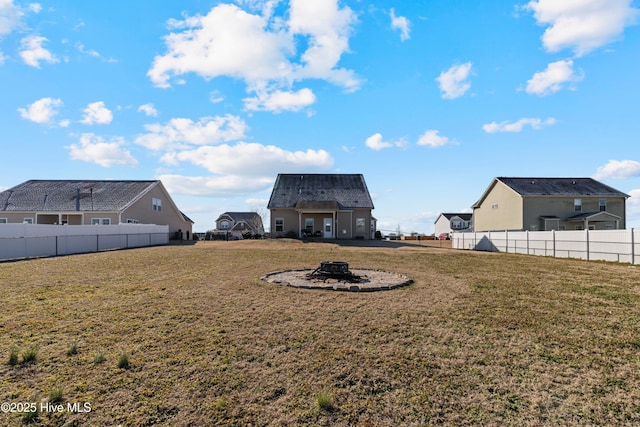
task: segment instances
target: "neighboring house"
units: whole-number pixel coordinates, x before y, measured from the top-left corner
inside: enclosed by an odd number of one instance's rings
[[[102,181],[84,180],[30,180],[0,193],[0,223],[21,223],[75,225],[104,225],[130,223],[168,225],[171,238],[181,232],[183,238],[190,240],[193,222],[177,208],[161,181],[126,181],[106,180]]]
[[[268,205],[270,212],[270,227],[271,237],[313,237],[331,239],[375,239],[376,221],[370,212],[375,209],[362,174],[278,174]]]
[[[593,229],[625,229],[625,205],[628,195],[590,178],[514,178],[498,177],[493,180],[480,199],[473,206],[473,231],[508,230],[570,230]]]
[[[472,214],[470,213],[441,213],[435,221],[434,234],[436,237],[441,235],[443,233],[447,233],[449,234],[456,231],[469,231],[471,226]]]
[[[257,235],[262,236],[264,235],[264,229],[261,216],[255,212],[226,212],[221,214],[216,221],[216,227],[213,233],[224,233],[226,237],[237,239],[242,239],[244,234],[249,233],[253,236]]]

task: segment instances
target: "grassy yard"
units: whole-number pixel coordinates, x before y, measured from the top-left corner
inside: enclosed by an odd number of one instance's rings
[[[283,241],[199,242],[193,246],[171,246],[24,261],[0,264],[0,402],[30,402],[64,410],[44,410],[31,417],[18,413],[0,413],[0,424],[127,426],[247,425],[408,426],[439,425],[533,426],[546,425],[636,425],[640,423],[640,266],[493,253],[479,253],[413,245],[365,247]],[[409,275],[416,283],[398,290],[369,293],[347,293],[294,289],[260,282],[260,276],[271,271],[317,267],[321,260],[345,260],[354,268],[376,268]]]

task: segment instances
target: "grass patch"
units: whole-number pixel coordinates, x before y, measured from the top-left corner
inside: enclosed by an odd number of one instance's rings
[[[96,364],[100,364],[104,362],[105,362],[106,358],[103,351],[99,350],[94,354],[93,361],[93,363]]]
[[[28,364],[35,363],[37,358],[38,351],[37,347],[33,346],[29,348],[22,351],[22,359],[21,363],[25,365]]]
[[[331,412],[335,410],[334,396],[330,393],[326,392],[322,392],[317,395],[316,401],[318,406],[321,410]]]
[[[19,356],[18,349],[14,347],[11,347],[11,348],[9,352],[8,362],[7,360],[8,365],[13,366],[17,365],[19,362]]]
[[[78,342],[76,341],[74,341],[68,348],[66,353],[68,357],[69,356],[76,355],[78,352]]]
[[[42,413],[38,422],[44,425],[343,425],[382,426],[409,425],[640,425],[640,338],[640,267],[623,264],[579,261],[497,253],[478,253],[395,243],[392,248],[285,241],[210,242],[0,263],[3,291],[0,350],[7,363],[0,363],[0,402],[28,402],[59,387],[65,402],[90,402],[91,413]],[[352,268],[372,268],[406,274],[415,283],[395,291],[354,293],[293,289],[260,281],[261,275],[278,270],[314,268],[323,260],[346,260]],[[11,364],[21,365],[29,344],[38,349],[37,362],[16,370]],[[84,357],[65,357],[75,341]],[[0,427],[21,422],[17,415],[0,419]],[[130,368],[123,374],[120,358],[125,354]],[[130,355],[145,355],[131,364]]]
[[[53,389],[49,392],[48,398],[48,402],[52,403],[53,404],[60,403],[64,400],[63,397],[63,389],[58,387]]]

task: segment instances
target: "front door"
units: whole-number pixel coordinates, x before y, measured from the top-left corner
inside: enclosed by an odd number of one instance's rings
[[[324,218],[323,237],[326,238],[333,238],[333,219],[331,218]]]

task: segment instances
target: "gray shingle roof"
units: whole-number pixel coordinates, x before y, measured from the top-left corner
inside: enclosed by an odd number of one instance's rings
[[[252,223],[250,222],[257,223],[258,222],[262,223],[262,219],[260,215],[256,212],[225,212],[219,216],[216,222],[223,218],[225,216],[227,216],[237,223],[242,221],[248,223]]]
[[[629,196],[617,190],[591,178],[519,178],[500,177],[495,178],[511,188],[519,194],[525,196],[608,196],[629,197]]]
[[[363,175],[359,174],[278,174],[268,205],[268,209],[281,208],[294,208],[300,202],[337,202],[340,209],[364,208],[373,209],[374,206],[364,179]]]
[[[159,183],[159,181],[110,181],[70,180],[30,180],[0,193],[0,211],[77,211],[78,194],[80,202],[79,211],[121,211],[138,197]]]
[[[450,220],[451,219],[456,216],[460,218],[465,221],[470,221],[472,217],[472,213],[442,213],[441,215]]]

